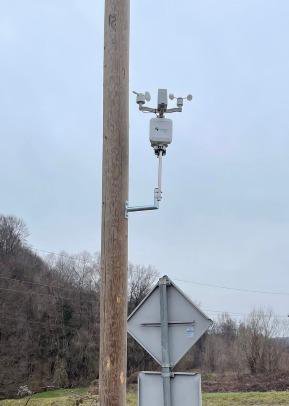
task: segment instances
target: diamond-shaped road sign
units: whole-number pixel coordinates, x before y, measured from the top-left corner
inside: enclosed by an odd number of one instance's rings
[[[170,366],[173,367],[199,339],[211,325],[212,321],[195,305],[186,296],[171,280],[167,278],[168,282],[167,291],[168,340]],[[162,348],[161,325],[160,290],[159,282],[130,315],[128,319],[128,333],[162,366]]]

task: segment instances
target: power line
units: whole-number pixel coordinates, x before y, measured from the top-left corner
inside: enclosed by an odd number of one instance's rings
[[[9,280],[10,280],[14,282],[27,283],[33,285],[42,286],[47,288],[52,289],[66,290],[74,292],[78,288],[68,288],[50,285],[43,284],[43,283],[25,280],[22,280],[17,278],[13,278],[2,276],[0,276],[0,279]],[[86,292],[87,294],[87,290],[90,293],[94,293],[94,291],[90,289],[84,287],[80,287],[84,290],[87,289]],[[79,286],[78,287],[79,289]]]
[[[46,293],[42,293],[33,291],[28,291],[18,290],[7,288],[1,288],[0,286],[0,290],[7,291],[15,293],[27,294],[29,295],[33,294],[35,295],[51,297],[55,299],[70,300],[75,300],[75,294],[73,297],[69,298],[61,296],[57,296],[50,294]],[[85,299],[86,302],[90,302],[94,304],[95,300],[91,300]]]
[[[214,310],[207,308],[203,308],[203,310],[210,313],[223,314],[227,314],[235,316],[248,316],[249,314],[250,313],[245,313],[233,312],[221,310]]]
[[[174,280],[199,286],[213,288],[229,290],[249,293],[260,294],[267,294],[285,296],[289,296],[288,292],[265,291],[256,289],[238,288],[222,285],[213,284],[196,282],[189,280],[174,278]],[[75,292],[74,288],[68,288],[52,286],[36,282],[0,276],[1,280],[2,279],[10,280],[14,282],[27,283],[33,285],[37,285],[52,289],[65,290]],[[0,290],[10,291],[16,293],[33,294],[43,296],[53,297],[54,299],[73,300],[74,297],[69,298],[61,296],[57,296],[47,293],[43,293],[31,291],[27,292],[6,288],[0,288]],[[84,259],[72,256],[68,254],[58,253],[46,250],[42,250],[35,247],[31,247],[35,250],[41,252],[67,258],[72,260],[77,261],[83,262],[87,264],[89,262]],[[217,310],[205,309],[207,311],[212,313],[221,314],[227,313],[233,316],[247,316],[251,313],[243,313],[233,312],[221,310]],[[281,315],[277,315],[277,317],[282,318],[288,318],[288,316]],[[94,303],[96,300],[86,300],[86,302]],[[93,291],[88,292],[93,294]]]
[[[43,296],[53,297],[54,299],[73,300],[75,299],[75,297],[67,298],[67,297],[51,295],[52,294],[45,293],[26,291],[22,291],[14,289],[4,288],[0,288],[0,290],[16,293],[29,294],[27,295],[33,294]],[[202,308],[206,311],[214,313],[224,314],[226,313],[233,316],[245,316],[245,317],[250,315],[250,313],[244,313],[232,312],[224,310],[214,310],[206,308]],[[288,318],[288,316],[282,315],[273,315],[279,318]],[[91,300],[85,299],[86,302],[91,303],[95,303],[95,300]]]
[[[174,278],[174,280],[199,286],[204,287],[214,288],[230,290],[244,292],[248,293],[267,294],[276,295],[289,296],[289,292],[273,291],[266,291],[254,289],[240,288],[233,287],[222,285],[211,284],[205,283],[196,282],[188,280]]]
[[[84,262],[82,263],[86,264],[89,262],[85,259],[80,257],[78,257],[64,253],[58,253],[51,251],[40,249],[35,247],[31,245],[30,244],[30,248],[36,251],[41,252],[46,254],[55,255],[61,257],[66,258],[73,261]]]
[[[50,329],[52,328],[50,327],[59,328],[59,325],[56,324],[57,320],[48,319],[50,320],[48,321],[54,321],[54,325],[52,326],[50,325],[52,324],[46,321],[34,321],[22,318],[16,317],[11,317],[9,314],[8,316],[5,314],[0,314],[0,317],[3,319],[11,320],[16,321],[20,321],[25,323],[42,325],[46,325],[46,327],[48,323]],[[92,322],[95,325],[99,325],[99,321],[96,320]],[[69,324],[65,323],[65,326],[70,326],[71,328],[71,324]],[[80,313],[73,313],[76,315],[83,315]],[[87,319],[88,321],[89,323],[89,319]]]
[[[214,310],[206,308],[203,308],[203,310],[210,313],[223,314],[228,314],[234,316],[239,316],[246,317],[250,316],[251,313],[246,313],[232,312],[224,310]],[[288,315],[282,315],[274,314],[271,316],[283,319],[288,319]],[[266,315],[265,313],[265,317],[267,317]]]
[[[242,288],[230,287],[232,286],[213,284],[196,282],[189,280],[174,278],[174,280],[186,283],[194,284],[195,285],[205,287],[222,289],[250,293],[273,295],[288,296],[289,296],[289,292],[275,291],[269,291],[256,289]],[[56,253],[51,251],[43,250],[33,247],[35,250],[49,254],[58,255],[56,256],[64,257],[77,261],[82,261],[86,263],[87,263],[87,261],[67,254]]]
[[[20,321],[24,323],[35,324],[44,325],[42,324],[47,324],[46,322],[32,321],[26,319],[20,318],[12,317],[5,315],[0,314],[0,317],[3,319],[18,321],[18,322]]]
[[[215,288],[220,289],[230,290],[249,293],[263,294],[272,295],[289,296],[289,292],[277,291],[269,291],[256,289],[242,288],[230,287],[232,286],[213,284],[196,282],[189,280],[174,278],[174,280],[186,283],[188,283],[203,287]],[[66,257],[66,258],[87,263],[87,261],[81,258],[74,257],[67,254],[56,253],[51,251],[43,250],[33,247],[31,247],[37,251],[62,257]]]

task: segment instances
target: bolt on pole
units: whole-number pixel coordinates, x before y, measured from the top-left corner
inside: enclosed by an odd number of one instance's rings
[[[100,317],[100,363],[99,367],[100,399],[100,406],[126,406],[127,323],[127,278],[128,256],[128,221],[125,217],[125,203],[128,199],[128,155],[129,133],[129,15],[130,0],[105,0],[104,42],[104,72],[103,95],[103,157],[102,180],[102,224],[101,259],[101,294]]]

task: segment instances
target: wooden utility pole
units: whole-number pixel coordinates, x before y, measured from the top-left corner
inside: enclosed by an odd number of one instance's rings
[[[102,223],[101,270],[100,349],[100,406],[126,406],[127,325],[127,282],[128,252],[128,221],[125,217],[125,203],[128,198],[128,157],[129,123],[129,15],[130,0],[105,0],[104,48],[103,127]]]

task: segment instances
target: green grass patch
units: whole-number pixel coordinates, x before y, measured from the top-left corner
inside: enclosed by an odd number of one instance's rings
[[[250,392],[246,393],[203,393],[203,406],[274,406],[289,405],[289,392]],[[74,395],[84,395],[87,393],[87,389],[83,388],[78,388],[76,389],[64,389],[52,391],[49,391],[34,395],[28,405],[29,406],[75,406],[75,400]],[[27,403],[27,398],[14,400],[13,399],[0,401],[0,406],[23,406]],[[137,396],[135,392],[129,390],[127,397],[127,406],[136,406],[137,402]],[[83,402],[82,406],[91,405],[91,400]]]
[[[250,392],[246,393],[203,393],[203,406],[274,406],[289,405],[289,392]],[[137,397],[135,393],[128,394],[127,403],[130,406],[136,406],[137,402]]]
[[[203,394],[203,406],[266,406],[270,406],[289,405],[289,392],[250,392],[246,393],[219,393]]]
[[[62,389],[47,391],[33,395],[33,399],[49,399],[61,397],[66,397],[74,394],[79,395],[83,395],[87,393],[87,388],[76,388],[74,389]]]
[[[87,388],[75,388],[73,389],[62,389],[47,391],[40,393],[34,394],[29,402],[27,406],[75,406],[75,402],[76,396],[75,395],[79,396],[87,394]],[[28,398],[21,399],[9,399],[0,401],[0,406],[25,406]],[[87,404],[91,404],[91,399],[90,402],[83,403],[84,406]]]

